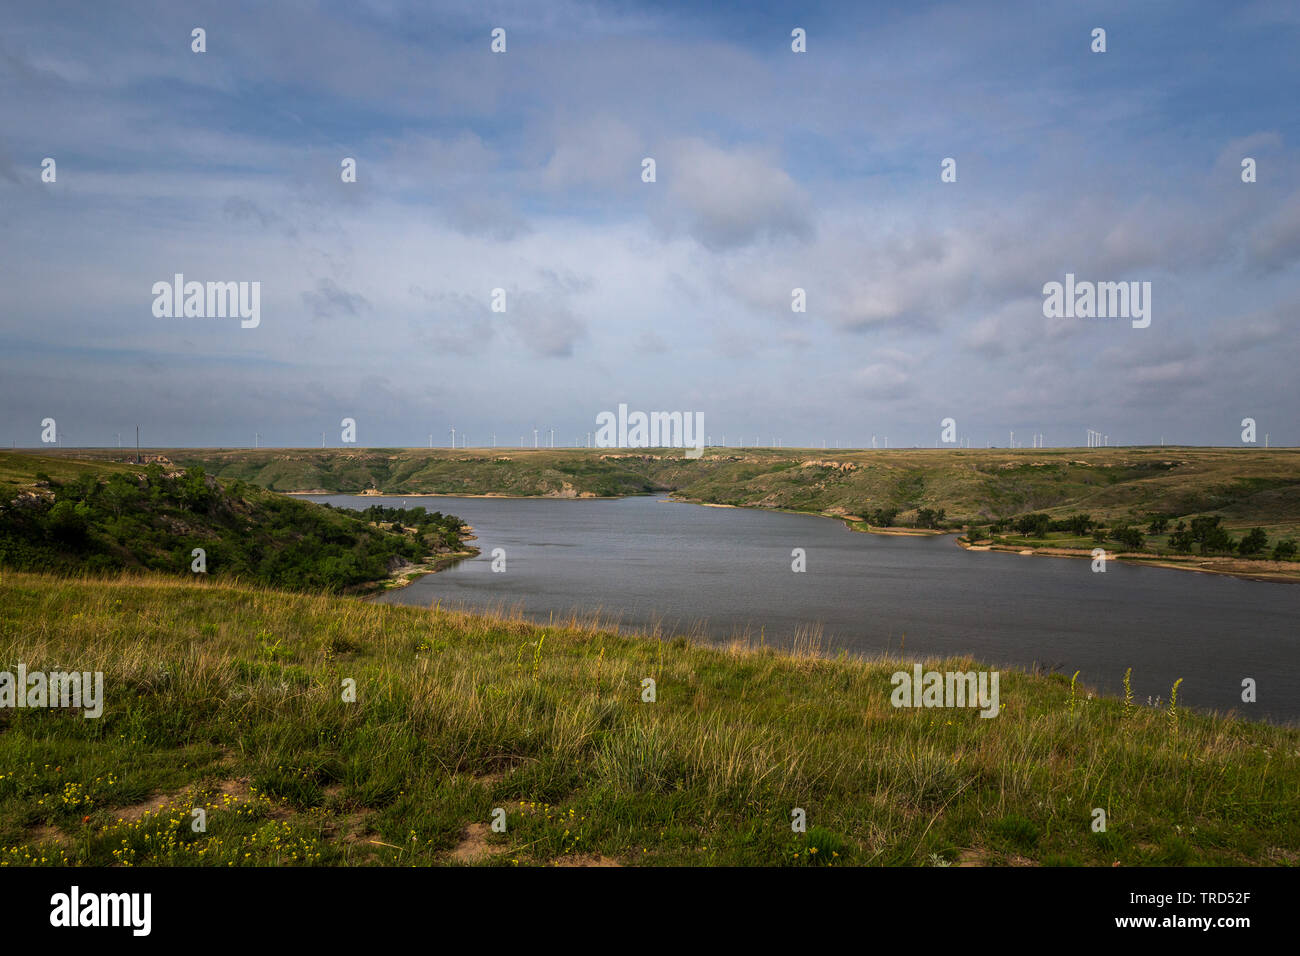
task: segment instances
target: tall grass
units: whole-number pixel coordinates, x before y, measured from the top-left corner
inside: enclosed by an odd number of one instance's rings
[[[812,633],[791,653],[740,640],[714,647],[670,635],[638,638],[587,616],[538,627],[514,615],[384,606],[349,598],[290,594],[229,584],[134,577],[83,579],[9,573],[0,578],[0,668],[103,670],[106,706],[100,719],[49,710],[0,710],[0,862],[342,864],[450,863],[469,826],[505,808],[509,826],[481,861],[503,866],[589,856],[652,864],[920,864],[975,855],[987,861],[1091,864],[1296,863],[1300,841],[1300,731],[1179,710],[1172,694],[1169,711],[1076,693],[1076,679],[1002,671],[1001,716],[983,720],[974,710],[893,708],[888,700],[898,659],[825,658]],[[242,810],[212,809],[206,833],[194,833],[187,807],[223,802]],[[925,661],[937,670],[978,669],[972,660]],[[1108,832],[1090,831],[1094,806],[1108,807]],[[790,831],[794,807],[807,810],[809,834]],[[640,699],[644,677],[656,680],[657,702]],[[151,799],[169,811],[140,819],[139,807]],[[342,700],[346,678],[356,681],[356,703]],[[810,853],[813,830],[826,852]]]

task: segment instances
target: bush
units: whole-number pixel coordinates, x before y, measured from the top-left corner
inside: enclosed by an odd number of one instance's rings
[[[75,545],[84,541],[88,530],[91,513],[90,507],[83,502],[75,503],[70,500],[59,500],[51,507],[45,518],[46,531],[52,539],[58,542]]]

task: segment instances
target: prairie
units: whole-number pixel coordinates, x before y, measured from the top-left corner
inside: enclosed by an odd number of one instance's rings
[[[1000,716],[988,719],[968,709],[901,709],[890,706],[891,675],[910,661],[824,658],[809,646],[789,654],[741,643],[727,647],[617,633],[589,620],[542,627],[511,619],[157,576],[71,577],[5,571],[0,579],[0,667],[104,672],[104,716],[87,720],[76,710],[0,709],[0,863],[123,865],[534,865],[567,864],[867,865],[1040,864],[1046,865],[1295,864],[1300,851],[1300,731],[1096,696],[1064,675],[1002,671]],[[924,661],[937,671],[980,669],[977,661]],[[796,810],[806,813],[807,832],[791,830]],[[643,700],[645,678],[655,680],[655,702]],[[1105,812],[1106,831],[1093,831],[1097,809]]]

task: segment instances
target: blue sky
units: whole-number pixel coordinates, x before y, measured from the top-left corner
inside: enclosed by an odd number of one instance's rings
[[[56,418],[65,445],[111,444],[140,424],[150,445],[275,445],[339,444],[340,419],[355,418],[360,445],[446,445],[452,425],[473,444],[516,444],[536,426],[570,444],[622,401],[634,409],[701,411],[713,440],[813,445],[934,445],[946,416],[974,446],[1043,433],[1049,445],[1081,444],[1090,426],[1123,443],[1238,444],[1245,416],[1276,445],[1299,444],[1300,190],[1297,174],[1300,9],[1291,3],[706,4],[556,3],[154,3],[22,5],[8,13],[0,54],[0,441],[38,445],[42,418]],[[1070,272],[1082,280],[1152,282],[1152,322],[1044,318],[1042,286]],[[193,281],[260,281],[262,322],[153,316],[151,286],[180,272]],[[357,183],[340,182],[342,158],[357,159]],[[506,29],[507,53],[489,51],[492,28]],[[1107,53],[1090,52],[1092,28],[1107,30]],[[957,159],[957,182],[939,182],[944,157]],[[807,53],[790,51],[792,28],[807,30]],[[1240,161],[1255,158],[1259,181],[1242,183]],[[507,313],[489,310],[492,289],[507,290]],[[207,53],[191,52],[192,28],[207,30]],[[641,182],[642,158],[656,159],[657,182]],[[794,287],[806,289],[807,313],[790,311]],[[57,182],[41,182],[43,158],[57,160]]]

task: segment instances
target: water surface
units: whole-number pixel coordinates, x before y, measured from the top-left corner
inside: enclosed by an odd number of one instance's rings
[[[718,641],[746,631],[774,646],[788,646],[798,634],[819,631],[823,649],[868,654],[904,651],[909,656],[967,655],[996,666],[1045,667],[1065,672],[1108,693],[1121,693],[1124,668],[1131,667],[1136,698],[1166,698],[1180,676],[1179,703],[1281,722],[1300,720],[1297,620],[1300,586],[1110,562],[1106,573],[1093,573],[1088,560],[963,551],[950,537],[899,537],[853,533],[840,522],[820,517],[693,505],[649,497],[587,500],[346,496],[311,496],[338,506],[401,505],[457,514],[474,527],[481,555],[379,598],[390,603],[519,609],[530,619],[597,611],[628,626],[699,632]],[[1241,681],[1250,676],[1258,683],[1258,703],[1241,703]],[[793,548],[806,551],[807,572],[791,572]],[[506,573],[492,573],[492,550],[505,549]]]

